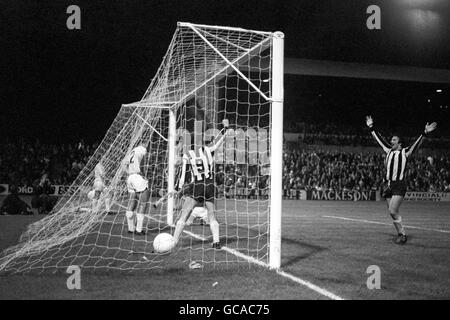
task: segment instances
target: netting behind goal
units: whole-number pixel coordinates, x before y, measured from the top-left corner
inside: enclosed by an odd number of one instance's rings
[[[162,63],[140,102],[123,105],[100,145],[66,193],[48,216],[30,225],[22,235],[19,244],[4,251],[0,259],[0,272],[19,272],[63,268],[73,265],[96,269],[108,268],[124,270],[131,270],[187,266],[194,260],[204,266],[244,264],[249,266],[251,260],[268,263],[269,257],[270,204],[271,196],[271,134],[273,33],[179,23]],[[183,152],[194,151],[219,138],[222,119],[228,119],[230,124],[224,143],[214,155],[215,213],[220,225],[220,239],[224,248],[218,251],[211,248],[212,238],[209,226],[201,221],[195,221],[186,227],[179,244],[172,253],[162,255],[153,252],[153,239],[161,232],[173,233],[173,223],[179,218],[181,199],[168,197],[154,208],[151,204],[164,197],[177,181],[180,158]],[[124,159],[142,141],[150,141],[143,164],[144,176],[148,179],[151,198],[145,210],[144,229],[148,232],[143,236],[128,233],[125,212],[130,199],[127,189]],[[100,162],[105,170],[105,187],[96,200],[87,195],[94,189],[94,168]],[[171,120],[175,126],[175,141],[171,142]],[[169,161],[171,149],[176,163]],[[169,181],[172,164],[174,182]]]

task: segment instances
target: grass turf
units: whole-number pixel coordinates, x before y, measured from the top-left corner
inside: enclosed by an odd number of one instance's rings
[[[401,209],[405,225],[417,227],[422,229],[405,228],[411,237],[405,246],[393,245],[394,231],[384,203],[378,202],[287,201],[283,202],[282,270],[347,299],[450,299],[450,203],[435,203],[405,202]],[[68,290],[66,286],[67,275],[63,272],[35,274],[0,275],[0,299],[324,299],[327,298],[274,272],[245,263],[231,264],[225,268],[219,267],[206,268],[202,270],[189,270],[187,260],[175,260],[163,269],[144,271],[82,271],[82,290]],[[0,221],[0,250],[15,244],[27,225],[40,217],[16,216],[1,216]],[[381,268],[381,290],[369,290],[366,285],[368,275],[366,271],[371,264]]]

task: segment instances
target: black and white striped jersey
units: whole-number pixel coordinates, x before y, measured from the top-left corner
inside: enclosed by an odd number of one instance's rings
[[[371,133],[376,141],[382,148],[386,154],[385,162],[386,170],[386,179],[388,182],[395,181],[403,181],[405,178],[405,170],[407,163],[408,159],[419,146],[425,135],[421,134],[417,140],[410,146],[406,148],[402,148],[398,150],[393,150],[390,144],[386,142],[383,138],[378,132],[371,128]]]
[[[209,147],[205,146],[198,150],[198,156],[192,149],[186,154],[183,155],[183,159],[178,185],[179,189],[186,183],[191,183],[203,181],[212,180],[213,178],[214,152]]]

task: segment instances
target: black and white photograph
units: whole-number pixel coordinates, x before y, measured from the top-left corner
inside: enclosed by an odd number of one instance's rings
[[[263,319],[278,316],[280,300],[450,300],[450,0],[246,0],[91,0],[0,0],[0,282],[0,300],[156,300],[166,303],[166,319],[243,318]]]

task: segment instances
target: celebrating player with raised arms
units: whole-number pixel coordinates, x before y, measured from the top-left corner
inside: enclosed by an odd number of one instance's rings
[[[371,116],[366,116],[366,124],[369,128],[373,137],[386,154],[385,162],[386,168],[386,177],[387,185],[382,195],[387,201],[388,208],[398,235],[395,242],[398,244],[405,244],[407,241],[407,237],[402,222],[402,218],[399,213],[400,206],[406,193],[406,169],[407,161],[414,151],[418,149],[423,140],[426,135],[436,129],[437,125],[435,122],[426,124],[424,131],[411,146],[404,148],[402,146],[402,142],[399,136],[393,135],[389,145],[376,130]]]
[[[147,152],[146,147],[144,143],[141,143],[131,151],[124,159],[128,176],[127,181],[127,187],[130,197],[126,215],[128,227],[128,233],[134,233],[137,235],[145,235],[145,231],[143,231],[144,212],[149,199],[150,193],[148,187],[148,180],[144,178],[142,169],[141,168],[143,159]],[[137,206],[138,208],[136,213]]]
[[[228,124],[228,119],[223,120],[225,132],[216,143],[212,142],[211,145],[199,148],[198,155],[191,149],[183,155],[180,181],[179,186],[184,196],[184,200],[180,218],[178,219],[174,233],[174,246],[178,243],[179,239],[188,219],[197,203],[204,203],[206,208],[210,227],[213,237],[213,248],[220,249],[221,247],[219,239],[219,225],[215,217],[214,203],[215,191],[215,184],[213,176],[214,154],[217,149],[221,146],[226,136]],[[186,181],[187,185],[183,185]]]

